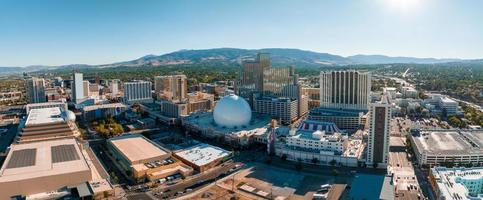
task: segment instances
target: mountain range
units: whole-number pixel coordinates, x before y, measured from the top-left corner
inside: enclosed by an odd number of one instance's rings
[[[216,48],[214,49],[192,50],[182,50],[160,55],[147,55],[134,60],[100,65],[70,64],[72,65],[52,66],[37,65],[22,67],[0,67],[0,73],[27,72],[63,68],[77,68],[131,66],[133,67],[147,65],[153,66],[174,65],[186,64],[184,65],[210,63],[240,63],[245,59],[253,59],[257,53],[261,52],[270,53],[273,66],[282,66],[293,65],[297,67],[318,67],[326,65],[332,65],[337,66],[359,64],[380,64],[403,63],[432,64],[454,62],[481,62],[481,60],[446,59],[426,58],[404,57],[393,57],[381,55],[357,55],[345,57],[326,53],[322,53],[298,49],[278,48],[252,49],[224,48]]]

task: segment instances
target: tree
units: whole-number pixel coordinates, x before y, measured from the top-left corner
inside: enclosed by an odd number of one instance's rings
[[[448,122],[452,125],[450,126],[457,127],[462,127],[463,124],[461,120],[456,116],[453,116],[449,117]]]

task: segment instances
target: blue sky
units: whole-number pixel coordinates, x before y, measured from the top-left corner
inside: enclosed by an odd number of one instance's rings
[[[381,54],[393,56],[403,56],[449,58],[483,58],[483,1],[475,0],[301,0],[172,0],[0,0],[0,66],[21,66],[38,64],[49,65],[56,65],[77,63],[94,64],[101,64],[134,59],[149,54],[161,54],[183,49],[200,49],[226,47],[258,49],[275,47],[286,48],[297,48],[346,56],[358,54]]]

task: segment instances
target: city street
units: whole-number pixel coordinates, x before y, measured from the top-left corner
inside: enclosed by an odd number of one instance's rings
[[[188,177],[187,179],[181,181],[174,185],[161,188],[157,188],[152,190],[153,191],[147,192],[153,194],[153,196],[157,196],[156,192],[157,193],[163,192],[159,196],[162,198],[167,198],[173,196],[177,196],[178,192],[184,192],[188,188],[192,187],[192,186],[200,183],[204,183],[203,185],[206,185],[205,181],[215,181],[221,177],[219,176],[226,175],[232,169],[237,165],[237,163],[231,162],[227,162],[222,165],[211,169],[208,171],[192,177]],[[194,190],[198,188],[196,188],[190,188]]]

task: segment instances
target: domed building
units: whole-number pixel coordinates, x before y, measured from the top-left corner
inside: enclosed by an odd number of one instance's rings
[[[231,94],[226,96],[218,102],[214,110],[213,115],[214,120],[217,125],[230,128],[235,128],[249,125],[252,116],[252,112],[250,107],[248,103],[242,98],[233,94]]]
[[[68,121],[75,122],[76,120],[76,116],[74,112],[69,110],[67,110],[66,113],[66,120]]]
[[[182,123],[185,128],[193,133],[202,135],[202,136],[210,138],[219,139],[223,138],[223,141],[234,146],[244,146],[249,144],[253,141],[253,137],[264,137],[264,136],[268,129],[271,118],[270,116],[256,113],[252,113],[250,106],[246,100],[234,94],[227,95],[217,102],[213,112],[209,112],[195,113],[182,119]]]

